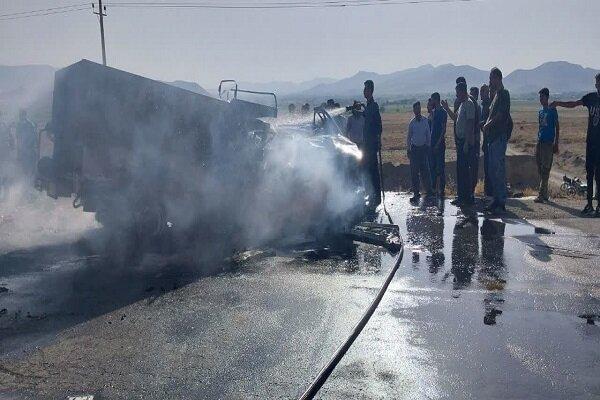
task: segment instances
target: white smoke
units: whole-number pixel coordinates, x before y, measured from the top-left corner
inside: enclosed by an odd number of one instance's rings
[[[344,224],[353,221],[364,195],[358,173],[358,162],[360,155],[356,146],[340,136],[324,136],[310,137],[311,133],[280,127],[266,149],[262,176],[256,188],[256,207],[248,216],[248,239],[253,245],[287,235],[310,234],[319,234],[329,229],[333,230],[342,228]]]
[[[43,193],[38,192],[25,180],[12,181],[0,202],[0,251],[5,252],[39,246],[71,242],[78,239],[87,232],[99,227],[92,214],[84,213],[72,207],[71,199],[63,199],[55,200],[48,197]]]

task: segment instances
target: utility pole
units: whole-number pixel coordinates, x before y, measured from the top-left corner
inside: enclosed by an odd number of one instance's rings
[[[98,4],[99,10],[98,12],[94,12],[94,14],[99,15],[100,30],[101,36],[102,53],[102,57],[103,65],[106,66],[106,60],[105,41],[104,34],[103,17],[107,16],[106,11],[106,6],[102,7],[102,0],[98,0]],[[93,2],[91,7],[95,8],[95,6]]]

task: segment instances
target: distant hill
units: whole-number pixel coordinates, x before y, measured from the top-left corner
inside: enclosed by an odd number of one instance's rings
[[[173,86],[190,91],[196,93],[208,96],[210,95],[208,91],[207,91],[198,84],[194,82],[192,82],[177,80],[178,81],[170,82],[164,82],[166,83]]]
[[[361,71],[354,75],[331,83],[321,84],[307,90],[290,95],[290,97],[299,98],[323,99],[330,98],[361,98],[362,94],[363,82],[368,79],[372,79],[376,85],[376,92],[379,97],[398,97],[429,94],[436,91],[442,93],[453,93],[455,85],[455,81],[458,76],[464,76],[469,86],[479,86],[489,81],[489,71],[466,65],[445,64],[440,66],[425,65],[418,67],[386,74]],[[530,70],[517,70],[505,77],[505,86],[515,95],[535,93],[544,86],[549,87],[553,93],[578,92],[594,89],[594,75],[600,71],[565,62],[549,62]]]
[[[262,83],[244,82],[239,82],[239,86],[241,89],[266,92],[274,92],[279,96],[286,96],[290,94],[304,91],[323,84],[327,84],[335,82],[336,80],[332,78],[317,78],[310,80],[301,82],[279,81],[266,82]]]
[[[579,65],[561,61],[556,62],[547,62],[533,69],[527,70],[516,70],[507,76],[505,80],[505,86],[513,93],[535,93],[544,87],[548,87],[552,93],[558,93],[588,91],[593,91],[595,75],[600,71],[589,68],[585,68]]]
[[[341,97],[345,98],[350,97],[361,98],[364,80],[370,79],[375,82],[378,96],[391,96],[406,95],[427,94],[437,91],[443,93],[454,91],[456,77],[464,76],[468,83],[479,85],[488,80],[488,72],[469,66],[457,66],[450,64],[446,64],[436,67],[429,65],[425,65],[388,74],[380,74],[372,72],[361,71],[350,77],[328,84],[323,84],[297,94],[298,97]]]

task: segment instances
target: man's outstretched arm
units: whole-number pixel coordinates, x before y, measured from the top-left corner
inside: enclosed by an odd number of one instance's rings
[[[446,100],[442,100],[441,104],[442,108],[446,111],[448,116],[449,116],[455,123],[457,119],[457,115],[451,110],[450,109],[447,101]]]
[[[555,129],[555,139],[553,149],[554,154],[557,154],[559,151],[559,144],[560,130],[560,126],[559,122],[558,117],[557,117]]]
[[[575,108],[584,105],[582,100],[578,100],[576,101],[553,101],[550,105],[551,108],[561,107],[566,108]]]

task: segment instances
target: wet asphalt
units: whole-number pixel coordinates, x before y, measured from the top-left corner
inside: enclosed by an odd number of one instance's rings
[[[286,252],[237,264],[198,265],[192,258],[149,255],[138,265],[117,267],[84,244],[100,233],[90,230],[85,239],[8,251],[0,255],[0,298],[0,398],[59,398],[80,394],[93,394],[98,399],[286,399],[298,397],[359,319],[395,262],[395,257],[371,245],[357,244],[351,256],[320,257],[319,252]],[[509,218],[495,219],[464,213],[446,203],[442,209],[434,204],[409,205],[406,195],[387,195],[390,216],[400,227],[406,245],[403,263],[376,313],[318,396],[326,399],[600,399],[600,324],[579,316],[600,315],[600,238],[571,229],[537,229],[545,224]]]

